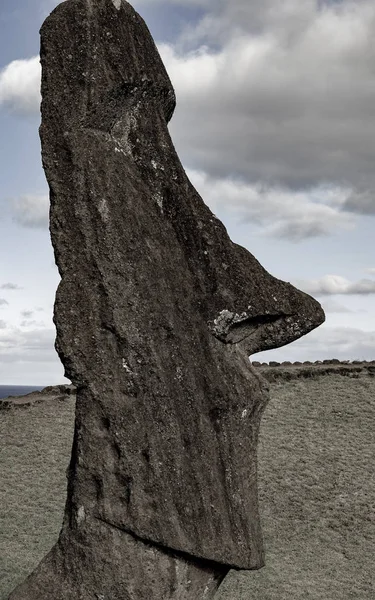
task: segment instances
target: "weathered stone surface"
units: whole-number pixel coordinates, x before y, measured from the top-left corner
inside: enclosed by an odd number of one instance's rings
[[[213,597],[229,569],[222,565],[213,565],[164,551],[156,546],[136,540],[130,535],[111,526],[88,517],[84,527],[77,525],[62,532],[59,541],[37,568],[10,596],[8,600],[118,600],[163,600],[175,598],[179,600],[209,599]]]
[[[95,544],[93,531],[104,523],[143,542],[217,564],[214,574],[225,565],[249,569],[263,566],[263,551],[258,512],[256,476],[256,448],[260,417],[267,401],[267,383],[250,365],[248,355],[289,343],[321,324],[325,316],[319,304],[307,295],[268,274],[248,251],[232,242],[221,222],[211,213],[189,181],[174,150],[167,127],[175,106],[174,92],[153,41],[142,19],[125,0],[68,0],[57,7],[42,27],[42,120],[41,131],[43,162],[50,188],[52,240],[61,277],[55,304],[58,351],[68,376],[77,387],[76,422],[64,526],[59,545],[43,563],[35,580],[53,578],[65,553],[78,535]],[[129,598],[116,592],[109,598]],[[100,542],[97,555],[103,556]]]

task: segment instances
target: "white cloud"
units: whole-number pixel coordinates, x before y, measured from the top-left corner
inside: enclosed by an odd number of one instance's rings
[[[23,310],[22,312],[21,310],[21,315],[26,318],[29,318],[33,316],[34,312],[31,310]]]
[[[237,0],[210,4],[210,10],[194,30],[195,39],[188,40],[192,50],[187,53],[183,41],[176,47],[162,43],[160,50],[177,93],[177,110],[171,124],[171,132],[184,162],[192,169],[205,171],[213,177],[237,176],[250,183],[260,182],[266,186],[305,190],[327,185],[347,190],[347,211],[374,213],[375,203],[372,195],[375,185],[373,165],[375,159],[373,105],[375,84],[373,39],[375,30],[375,4],[366,1],[331,3],[321,9],[315,1],[283,0],[277,3]]]
[[[41,68],[39,62],[39,57],[32,57],[32,58],[13,61],[0,71],[0,106],[3,105],[13,112],[19,114],[34,114],[39,112],[40,98],[40,86]]]
[[[32,320],[24,320],[20,322],[20,327],[24,328],[28,328],[32,327],[37,328],[43,328],[44,326],[44,322],[40,321]]]
[[[354,227],[355,221],[353,216],[340,211],[340,205],[345,201],[346,191],[327,188],[317,189],[310,193],[287,190],[254,184],[249,184],[231,179],[215,179],[200,171],[188,170],[188,174],[192,182],[205,201],[214,212],[220,209],[224,209],[236,213],[241,221],[249,221],[262,227],[264,234],[296,241],[311,237],[326,235],[341,229],[348,229]]]
[[[9,304],[5,299],[1,298],[0,299],[0,306],[4,306]]]
[[[2,320],[0,320],[0,329],[5,329],[7,326],[6,322]]]
[[[0,352],[1,360],[9,361],[19,353],[24,359],[26,355],[32,362],[37,361],[38,357],[32,353],[39,354],[39,358],[43,358],[43,360],[54,360],[54,341],[56,333],[54,329],[50,329],[43,327],[32,331],[24,332],[14,326],[9,325],[6,332],[3,332],[0,337]]]
[[[5,385],[14,383],[30,385],[46,385],[64,383],[63,368],[54,349],[55,330],[42,327],[30,329],[31,323],[26,330],[10,326],[4,329],[0,329],[0,379]]]
[[[328,297],[329,298],[325,298],[322,302],[322,306],[325,313],[352,313],[353,311],[345,306],[339,303]]]
[[[54,361],[54,346],[55,330],[43,328],[25,332],[15,327],[9,326],[6,331],[0,334],[0,357],[2,362],[11,362],[15,360],[27,358],[28,361],[35,362],[39,360],[47,361],[49,360]]]
[[[13,208],[14,220],[22,226],[34,228],[47,228],[49,219],[49,200],[48,195],[33,195],[29,194],[13,200]]]
[[[347,327],[320,327],[305,338],[301,338],[299,345],[301,349],[305,349],[312,348],[315,356],[326,357],[336,357],[341,359],[344,357],[350,359],[359,359],[372,360],[375,354],[375,331],[365,331],[360,329]]]
[[[8,283],[2,284],[0,287],[0,289],[9,290],[18,290],[22,289],[21,287],[16,284],[9,282]]]
[[[204,172],[213,180],[224,181],[230,177],[248,184],[254,192],[247,202],[243,202],[243,218],[263,219],[265,207],[259,207],[260,216],[256,214],[255,203],[267,201],[275,214],[275,221],[268,220],[266,233],[296,241],[306,238],[329,234],[338,228],[354,226],[356,214],[375,215],[375,182],[373,166],[375,159],[373,105],[375,82],[374,61],[375,5],[369,0],[332,2],[285,0],[256,2],[252,0],[168,0],[171,4],[205,9],[204,17],[190,29],[185,29],[176,45],[161,44],[159,48],[177,93],[177,111],[170,125],[173,138],[183,161],[191,170]],[[22,61],[15,61],[3,70],[0,81],[0,100],[18,108],[22,105],[39,110],[39,66],[38,57]],[[39,218],[18,218],[28,226],[47,226],[46,212]],[[140,0],[134,6],[147,5],[157,11],[156,1]],[[337,202],[328,197],[327,189],[336,190]],[[312,195],[320,195],[320,200],[311,202]],[[234,205],[234,200],[228,196],[228,205]]]
[[[362,279],[356,282],[351,282],[345,278],[337,275],[327,275],[319,279],[307,281],[305,280],[300,280],[296,281],[296,285],[304,291],[313,295],[334,295],[338,294],[347,295],[352,295],[357,294],[364,295],[375,294],[375,280],[366,279]]]
[[[373,360],[375,355],[375,331],[365,331],[361,329],[346,327],[330,327],[325,324],[316,330],[285,347],[254,355],[253,360],[267,361],[272,360],[280,361],[289,360],[291,361],[320,360],[336,358],[340,360]]]
[[[369,268],[365,269],[366,272],[372,275],[375,275],[375,268]]]
[[[347,189],[347,208],[355,212],[374,214],[375,209],[373,164],[375,156],[373,106],[375,79],[373,68],[375,52],[372,42],[375,28],[375,5],[369,1],[354,2],[345,0],[338,3],[288,0],[256,2],[252,0],[214,1],[174,0],[174,4],[203,7],[207,11],[198,25],[194,24],[195,40],[191,41],[192,51],[186,52],[182,42],[174,47],[161,43],[160,50],[177,92],[178,108],[171,125],[172,133],[185,163],[192,168],[205,171],[214,176],[238,175],[248,182],[301,189],[330,185]],[[1,74],[0,98],[11,103],[39,110],[39,68],[38,57],[9,64]]]

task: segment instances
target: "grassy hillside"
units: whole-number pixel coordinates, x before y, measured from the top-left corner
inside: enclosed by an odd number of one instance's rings
[[[259,447],[259,491],[266,549],[266,567],[256,572],[231,572],[222,586],[217,600],[347,600],[373,600],[375,596],[374,558],[375,554],[375,482],[373,465],[375,456],[375,378],[366,370],[359,371],[355,377],[327,371],[321,376],[297,376],[303,372],[294,368],[295,375],[291,377],[285,372],[288,381],[283,380],[279,366],[277,379],[268,374],[271,381],[271,400],[263,418]],[[74,396],[57,396],[44,395],[41,403],[25,408],[13,408],[1,411],[0,426],[0,466],[3,482],[0,492],[0,600],[5,600],[11,589],[28,574],[54,543],[60,528],[65,496],[65,471],[69,458],[73,427]]]
[[[271,385],[272,399],[263,418],[259,449],[259,483],[263,525],[266,548],[266,567],[257,572],[232,572],[223,586],[220,600],[349,600],[370,600],[375,598],[375,482],[374,473],[375,445],[374,427],[375,421],[375,378],[363,374],[359,379],[335,374],[312,378],[295,379],[286,383],[279,379]]]

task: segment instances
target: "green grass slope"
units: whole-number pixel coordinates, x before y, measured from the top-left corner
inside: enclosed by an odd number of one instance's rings
[[[271,384],[271,399],[263,418],[259,443],[259,490],[266,551],[266,566],[259,571],[245,572],[231,571],[220,589],[217,600],[373,600],[375,596],[375,480],[374,476],[375,442],[375,378],[365,371],[357,378],[345,377],[336,373],[313,378],[292,379],[286,382],[279,378]],[[41,403],[25,408],[15,408],[1,411],[0,428],[0,466],[3,482],[0,493],[0,600],[5,600],[11,589],[29,573],[53,544],[60,529],[65,497],[65,472],[69,459],[73,428],[74,396],[59,400],[47,395]]]

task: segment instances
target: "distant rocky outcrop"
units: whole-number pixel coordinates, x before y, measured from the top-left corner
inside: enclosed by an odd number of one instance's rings
[[[126,599],[211,599],[229,568],[260,569],[264,561],[257,497],[256,451],[259,422],[268,398],[267,383],[250,365],[248,355],[284,345],[315,329],[325,319],[321,306],[309,296],[270,275],[247,250],[231,242],[222,223],[211,213],[189,181],[176,154],[166,126],[175,109],[175,94],[149,31],[141,18],[125,0],[68,0],[57,7],[41,28],[42,112],[41,136],[44,167],[50,188],[51,210],[50,231],[61,279],[55,302],[56,346],[68,377],[77,388],[76,420],[64,524],[58,542],[27,581],[11,595],[11,600]]]
[[[63,400],[72,395],[75,395],[76,391],[76,387],[72,385],[60,384],[62,385],[48,386],[39,391],[34,391],[21,396],[10,396],[0,399],[0,410],[15,408],[26,408],[39,403],[51,397],[58,400]]]
[[[353,378],[357,378],[361,375],[375,376],[375,361],[360,361],[356,360],[352,361],[347,360],[343,361],[336,359],[324,359],[326,360],[313,362],[307,361],[294,363],[287,361],[281,363],[273,361],[266,363],[262,363],[258,361],[253,361],[252,366],[256,368],[269,382],[280,380],[288,381],[294,379],[307,379],[336,374]]]

